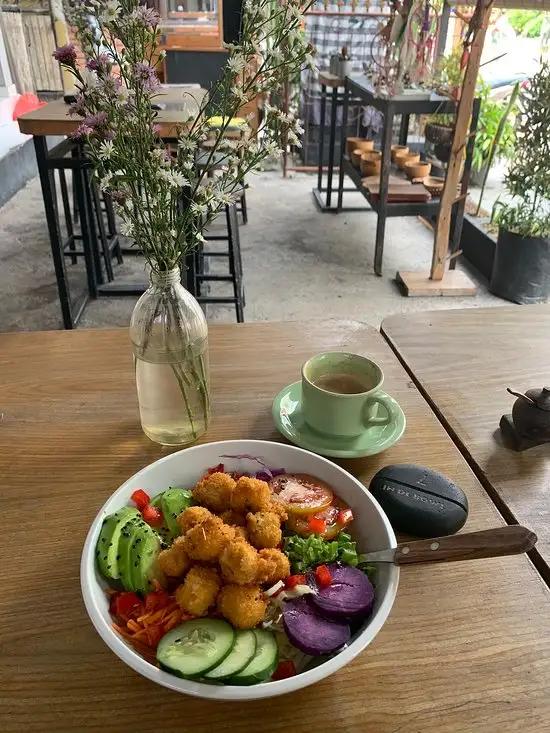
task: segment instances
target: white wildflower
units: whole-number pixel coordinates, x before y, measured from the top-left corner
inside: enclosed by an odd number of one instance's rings
[[[227,62],[227,66],[232,72],[236,74],[240,74],[244,69],[246,65],[245,59],[242,54],[238,53],[234,53]]]
[[[191,171],[194,167],[194,161],[191,159],[187,159],[182,162],[182,167],[187,171]]]
[[[104,24],[116,19],[118,15],[120,10],[120,6],[117,0],[107,0],[103,5],[103,12],[99,14],[100,21]]]
[[[178,149],[186,151],[192,151],[197,149],[197,141],[189,137],[185,137],[181,136],[178,142]]]
[[[196,240],[200,243],[205,243],[206,241],[202,233],[197,231],[195,234],[195,236]]]
[[[108,188],[113,177],[113,173],[109,171],[106,174],[101,180],[100,178],[99,186],[102,191],[104,191]]]
[[[125,236],[130,238],[133,234],[133,226],[131,222],[127,221],[123,221],[121,225],[121,233]]]
[[[189,181],[184,175],[180,173],[175,171],[162,168],[158,170],[156,175],[158,179],[164,181],[174,188],[177,188],[189,185]]]
[[[85,86],[89,88],[95,88],[98,84],[98,78],[96,73],[86,68],[84,68],[81,72]]]
[[[205,204],[201,204],[195,201],[191,203],[191,208],[192,212],[198,216],[203,216],[207,214],[208,212],[208,208]]]
[[[304,134],[304,129],[301,124],[301,121],[297,119],[294,123],[293,128],[294,134],[299,135]]]
[[[224,41],[223,46],[224,48],[229,51],[232,52],[239,48],[236,44],[230,43],[225,43]]]
[[[158,60],[161,61],[166,57],[166,51],[163,49],[161,49],[158,53]]]
[[[114,148],[114,144],[110,139],[101,143],[98,154],[99,158],[105,160],[109,160],[113,154]]]
[[[234,100],[239,104],[243,105],[248,103],[248,95],[246,94],[241,86],[237,86],[232,89]]]
[[[170,235],[173,239],[177,239],[177,233],[176,229],[172,229],[174,228],[170,229]]]

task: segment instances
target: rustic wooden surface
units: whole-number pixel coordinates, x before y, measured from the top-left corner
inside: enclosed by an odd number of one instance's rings
[[[542,445],[520,453],[505,448],[500,442],[498,427],[501,414],[510,413],[515,398],[506,392],[507,387],[524,392],[527,388],[544,386],[550,384],[550,305],[538,305],[428,312],[390,317],[383,322],[382,329],[455,438],[480,479],[506,517],[532,529],[539,536],[533,560],[550,583],[550,445]]]
[[[397,599],[389,619],[375,641],[358,659],[329,679],[287,697],[238,705],[192,699],[154,685],[129,669],[108,650],[86,616],[79,589],[79,559],[86,532],[101,504],[130,475],[168,451],[148,441],[139,428],[130,344],[126,330],[81,330],[69,332],[1,334],[0,339],[0,464],[4,571],[1,583],[0,725],[2,731],[68,731],[234,733],[329,733],[518,733],[543,733],[550,718],[550,592],[526,556],[403,568]],[[372,474],[388,463],[414,461],[442,471],[462,486],[469,498],[470,514],[464,532],[502,526],[503,520],[452,442],[381,336],[371,328],[354,322],[315,322],[306,324],[215,325],[211,327],[211,360],[213,420],[207,439],[261,438],[279,440],[270,415],[271,399],[280,388],[298,378],[301,363],[319,350],[351,350],[371,356],[385,368],[385,389],[399,400],[407,416],[407,432],[396,446],[377,457],[341,463],[368,484]]]
[[[179,107],[175,109],[170,108],[158,112],[156,122],[161,126],[160,135],[165,138],[177,137],[177,129],[183,125],[189,114],[197,114],[202,100],[207,92],[203,88],[198,89],[175,87],[166,87],[155,98],[156,102]],[[22,133],[38,136],[59,135],[69,135],[75,130],[80,122],[80,118],[68,115],[68,106],[62,98],[45,104],[45,106],[18,117],[19,127]]]

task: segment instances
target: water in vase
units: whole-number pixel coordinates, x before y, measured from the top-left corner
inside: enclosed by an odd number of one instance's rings
[[[146,435],[157,443],[168,445],[185,445],[193,442],[207,431],[209,419],[209,408],[207,383],[208,365],[207,338],[200,343],[179,353],[168,353],[163,349],[155,350],[152,343],[147,350],[147,360],[143,358],[143,352],[138,356],[134,349],[137,391],[142,427]]]

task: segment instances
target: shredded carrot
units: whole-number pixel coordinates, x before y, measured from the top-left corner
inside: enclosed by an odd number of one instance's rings
[[[154,664],[156,660],[155,650],[161,637],[184,620],[191,617],[183,613],[175,601],[171,598],[171,603],[161,609],[144,613],[136,619],[117,619],[112,627],[127,641],[148,661]]]

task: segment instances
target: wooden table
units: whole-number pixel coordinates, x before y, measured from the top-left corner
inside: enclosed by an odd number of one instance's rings
[[[539,538],[533,558],[546,580],[550,583],[550,445],[536,447],[522,453],[507,449],[500,442],[499,422],[502,415],[510,412],[515,398],[506,392],[507,387],[523,392],[532,387],[540,387],[550,384],[550,305],[537,305],[441,311],[390,317],[383,322],[382,330],[454,438],[478,477],[508,521],[521,523],[535,531]]]
[[[80,598],[79,559],[86,532],[101,504],[130,474],[168,452],[145,438],[139,426],[130,345],[126,330],[87,330],[0,335],[0,475],[2,479],[3,572],[0,600],[2,622],[0,730],[4,733],[15,731],[67,731],[235,733],[339,732],[363,733],[544,733],[550,719],[550,592],[526,556],[443,565],[411,567],[402,571],[399,592],[390,618],[371,646],[354,662],[330,678],[291,696],[245,704],[213,703],[179,695],[138,676],[111,653],[93,629]],[[243,438],[279,439],[269,412],[274,393],[298,376],[301,363],[318,351],[343,349],[371,355],[385,367],[386,389],[398,399],[407,414],[407,432],[397,445],[378,457],[342,463],[365,483],[384,464],[414,460],[445,472],[467,491],[471,510],[467,531],[502,525],[503,521],[460,454],[381,336],[371,328],[355,322],[317,322],[309,323],[215,325],[210,328],[213,419],[207,440]]]
[[[178,86],[172,87],[168,86],[163,88],[155,98],[156,103],[166,105],[166,109],[160,110],[156,122],[161,125],[160,136],[167,139],[177,138],[177,131],[186,121],[190,114],[196,116],[207,91],[201,88],[185,88]],[[18,118],[19,128],[22,133],[37,136],[69,135],[79,126],[81,118],[68,115],[68,106],[62,98],[50,102],[45,105]]]

